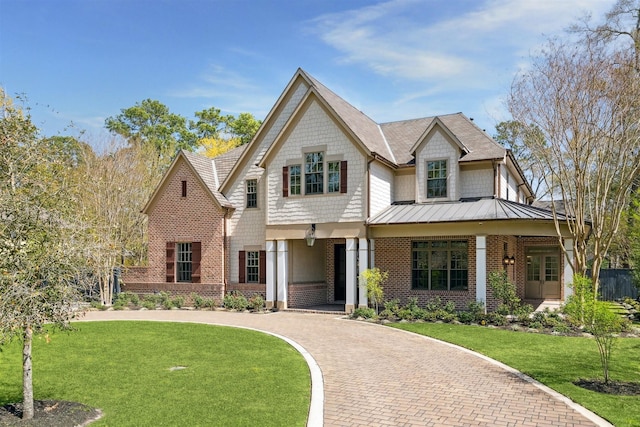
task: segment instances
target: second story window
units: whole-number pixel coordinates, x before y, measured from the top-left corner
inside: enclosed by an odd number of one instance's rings
[[[340,169],[341,161],[332,161],[327,163],[328,169],[328,193],[336,192],[340,192],[341,186],[340,188],[341,183],[340,174]]]
[[[246,208],[257,208],[257,179],[251,179],[246,181]]]
[[[427,161],[427,181],[426,186],[427,194],[427,198],[440,198],[447,197],[447,160],[438,160],[436,161]]]
[[[324,191],[323,187],[324,181],[324,173],[323,152],[305,153],[305,194],[322,194]]]
[[[289,167],[289,191],[290,195],[301,195],[301,165],[293,165]]]

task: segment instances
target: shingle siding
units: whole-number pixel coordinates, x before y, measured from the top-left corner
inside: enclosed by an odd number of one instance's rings
[[[228,232],[230,237],[229,254],[229,274],[228,279],[229,283],[237,283],[239,278],[239,267],[237,253],[249,246],[257,246],[261,249],[265,249],[265,230],[267,206],[267,176],[262,168],[256,166],[282,129],[305,94],[308,88],[305,84],[301,83],[293,88],[291,96],[276,116],[272,118],[273,122],[267,133],[258,141],[253,141],[260,144],[252,151],[250,158],[245,159],[242,170],[238,171],[235,180],[230,184],[230,188],[225,195],[236,208],[228,223]],[[245,209],[245,182],[247,178],[258,179],[258,209]]]
[[[370,216],[377,214],[389,206],[394,200],[394,176],[392,170],[378,162],[372,162],[370,165],[370,203],[369,212]]]
[[[430,139],[423,143],[420,150],[416,154],[416,164],[417,178],[416,182],[417,188],[417,202],[421,202],[432,201],[426,197],[426,175],[427,161],[447,159],[448,176],[447,179],[447,196],[446,200],[455,200],[459,199],[459,168],[458,161],[460,154],[459,149],[450,143],[440,130],[436,130],[433,134]]]
[[[366,214],[365,203],[365,173],[366,163],[364,155],[320,105],[317,101],[311,101],[294,128],[281,143],[278,150],[270,160],[270,166],[268,172],[268,208],[267,225],[365,221]],[[282,166],[294,163],[301,164],[304,171],[304,157],[305,147],[307,151],[323,150],[325,157],[325,177],[324,194],[310,195],[290,195],[284,199],[282,189]],[[348,164],[347,193],[327,193],[326,176],[326,164],[328,160],[346,160]],[[304,194],[304,175],[302,175],[302,185]]]
[[[461,198],[486,197],[490,197],[494,195],[494,175],[492,167],[469,170],[460,170]]]

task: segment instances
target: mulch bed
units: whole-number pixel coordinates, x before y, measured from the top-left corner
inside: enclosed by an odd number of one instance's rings
[[[27,421],[21,419],[22,415],[22,403],[11,404],[0,407],[0,426],[58,427],[85,426],[100,418],[102,414],[100,410],[76,402],[45,400],[40,401],[38,400],[34,402],[34,419]]]
[[[573,383],[576,385],[589,390],[601,393],[616,395],[640,395],[640,382],[609,381],[607,384],[603,380],[591,379],[581,379]]]

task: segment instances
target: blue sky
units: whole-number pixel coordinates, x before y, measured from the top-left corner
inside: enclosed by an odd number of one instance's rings
[[[335,0],[0,0],[0,84],[12,96],[22,93],[28,97],[34,120],[45,135],[74,134],[82,128],[90,139],[105,138],[104,119],[147,98],[159,100],[174,112],[193,119],[193,113],[213,106],[228,114],[248,112],[263,120],[298,67],[304,69],[379,123],[462,111],[493,135],[495,123],[508,118],[503,103],[515,74],[529,63],[529,55],[541,46],[547,36],[560,35],[567,26],[588,11],[597,19],[612,7],[614,0],[393,0],[387,1]]]

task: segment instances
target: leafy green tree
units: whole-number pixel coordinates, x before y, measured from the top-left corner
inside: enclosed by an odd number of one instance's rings
[[[224,132],[228,125],[229,121],[234,118],[231,116],[225,116],[221,115],[221,110],[213,107],[195,113],[197,120],[195,121],[189,120],[189,128],[199,140],[209,138],[219,138],[222,133]]]
[[[239,137],[242,145],[243,144],[249,143],[257,132],[262,123],[261,121],[256,119],[251,113],[240,113],[237,118],[230,117],[228,125],[228,132],[235,137]]]
[[[383,285],[388,278],[388,271],[381,271],[378,267],[364,270],[361,274],[361,285],[366,286],[368,300],[374,304],[375,312],[378,313],[379,305],[383,302],[384,294]]]
[[[130,144],[148,144],[155,149],[157,159],[155,163],[159,165],[168,164],[179,149],[185,149],[193,152],[197,146],[197,138],[187,127],[187,122],[184,117],[170,112],[168,107],[156,100],[146,99],[132,107],[122,109],[118,116],[106,118],[105,127],[111,132],[127,139]]]
[[[73,221],[73,200],[68,191],[67,162],[69,158],[59,152],[55,141],[39,138],[38,129],[33,124],[27,110],[15,106],[0,87],[0,219],[0,330],[0,345],[15,338],[22,339],[23,381],[23,419],[31,419],[34,413],[32,371],[32,342],[34,334],[43,333],[45,323],[68,329],[70,320],[77,315],[75,308],[80,296],[77,290],[79,266],[83,263]]]

